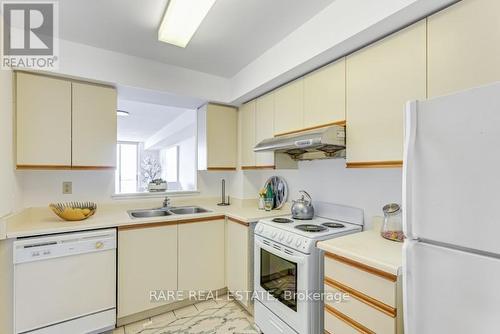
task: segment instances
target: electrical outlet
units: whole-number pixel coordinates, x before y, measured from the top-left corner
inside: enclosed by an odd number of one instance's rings
[[[66,181],[64,182],[63,183],[63,194],[72,194],[72,182]]]

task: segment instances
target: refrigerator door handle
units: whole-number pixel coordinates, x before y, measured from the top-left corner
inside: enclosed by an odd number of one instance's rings
[[[403,194],[402,198],[403,210],[403,232],[407,238],[414,239],[412,231],[411,221],[412,213],[412,191],[413,193],[412,184],[413,178],[412,171],[412,167],[414,156],[414,152],[416,137],[417,113],[418,101],[409,101],[406,106],[404,122],[405,121],[404,127],[405,131],[404,155],[403,172]]]

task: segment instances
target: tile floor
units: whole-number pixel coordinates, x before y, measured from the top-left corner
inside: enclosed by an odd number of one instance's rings
[[[149,319],[127,325],[116,329],[112,334],[215,334],[255,334],[260,333],[253,324],[253,318],[240,306],[235,301],[227,300],[225,296],[215,300],[209,300],[153,317]]]

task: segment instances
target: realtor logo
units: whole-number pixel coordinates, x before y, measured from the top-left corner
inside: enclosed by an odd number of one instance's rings
[[[58,68],[58,2],[52,2],[3,1],[1,5],[3,18],[2,49],[2,68],[20,68],[54,70]]]

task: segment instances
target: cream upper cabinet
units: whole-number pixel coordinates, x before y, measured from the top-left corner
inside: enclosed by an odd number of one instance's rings
[[[341,59],[314,72],[304,77],[304,127],[307,128],[315,127],[337,123],[345,122],[345,58]]]
[[[272,138],[274,134],[274,114],[275,94],[272,92],[261,97],[256,100],[256,114],[255,118],[256,140],[256,144],[262,141],[262,140]],[[274,159],[274,152],[258,152],[255,154],[256,158],[256,167],[268,167],[272,168],[275,164]]]
[[[72,129],[73,133],[72,148],[72,166],[113,167],[116,165],[117,123],[116,115],[117,101],[116,91],[114,88],[90,84],[76,82],[72,84]]]
[[[116,115],[116,90],[111,87],[62,78],[22,72],[16,72],[17,158],[17,167],[34,169],[41,168],[47,169],[54,168],[83,168],[88,169],[113,168],[116,164],[117,124]]]
[[[347,57],[346,63],[347,85],[347,95],[346,124],[347,167],[363,167],[400,166],[403,156],[403,118],[406,101],[426,98],[426,21],[422,20],[390,36]]]
[[[304,98],[304,80],[300,78],[274,91],[275,106],[274,111],[274,135],[278,135],[294,131],[300,130],[303,128]]]
[[[238,116],[239,125],[238,123],[239,142],[239,146],[240,166],[243,168],[256,166],[256,159],[255,152],[253,151],[256,141],[256,127],[255,129],[256,124],[255,120],[256,116],[255,109],[256,104],[255,100],[254,100],[242,105],[239,109]]]
[[[16,72],[16,87],[17,151],[17,167],[58,167],[62,166],[71,167],[71,82],[55,78],[21,72]]]
[[[179,271],[178,282],[180,291],[187,291],[191,290],[200,291],[212,291],[221,289],[225,287],[225,220],[218,220],[189,223],[184,223],[179,225],[178,247],[178,265]]]
[[[428,91],[429,97],[435,97],[500,80],[500,0],[465,0],[457,3],[444,10],[433,15],[428,18]]]
[[[251,291],[254,289],[250,285],[251,280],[250,275],[251,273],[249,261],[249,227],[234,221],[228,220],[226,227],[226,246],[226,280],[228,291],[234,293],[247,291]],[[240,301],[244,306],[249,307],[250,303],[249,299],[244,295],[242,300]]]
[[[150,302],[150,291],[159,289],[171,291],[177,291],[178,267],[177,237],[178,225],[168,225],[166,226],[123,229],[118,230],[118,317],[120,318],[155,308],[169,303],[176,300],[155,302]]]
[[[237,155],[238,137],[237,133],[238,125],[238,114],[237,109],[233,107],[214,104],[209,103],[198,110],[198,170],[236,170],[237,164]]]

